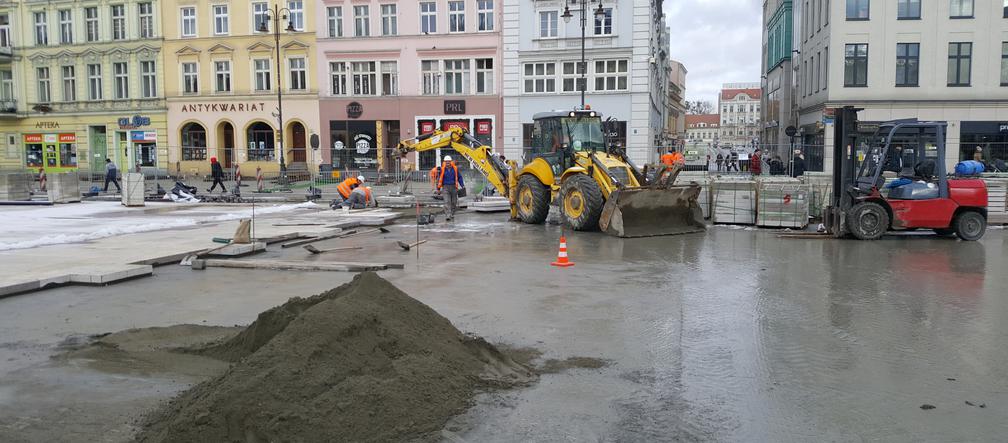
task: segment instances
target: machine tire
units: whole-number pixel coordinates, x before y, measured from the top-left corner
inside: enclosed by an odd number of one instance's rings
[[[518,179],[517,196],[517,200],[518,215],[519,219],[525,223],[532,224],[540,224],[544,223],[549,213],[550,197],[550,192],[546,185],[543,185],[534,175],[524,175]]]
[[[964,241],[974,241],[978,240],[984,235],[986,228],[986,218],[981,214],[974,211],[965,211],[956,216],[953,222],[953,228],[957,236]]]
[[[890,221],[887,211],[880,204],[871,202],[864,202],[853,207],[849,212],[847,218],[848,230],[857,238],[863,240],[875,240],[881,238],[889,228]]]
[[[575,174],[564,180],[561,186],[560,203],[565,224],[576,231],[585,231],[598,230],[598,225],[604,202],[601,190],[592,178],[584,174]]]

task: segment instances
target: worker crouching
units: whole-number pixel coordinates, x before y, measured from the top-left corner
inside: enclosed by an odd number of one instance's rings
[[[349,201],[353,196],[354,191],[359,187],[367,189],[367,192],[363,189],[359,192],[370,197],[370,189],[363,185],[365,180],[363,176],[358,176],[356,177],[349,177],[337,185],[338,197],[330,203],[330,207],[334,209],[339,207],[343,207],[345,203]],[[365,197],[364,202],[365,207],[370,199],[366,198]],[[348,204],[348,208],[353,206]]]
[[[456,209],[458,204],[459,190],[464,188],[464,182],[462,177],[459,173],[458,167],[449,155],[446,155],[442,165],[437,187],[439,191],[443,192],[444,196],[446,215],[446,220],[453,220]]]

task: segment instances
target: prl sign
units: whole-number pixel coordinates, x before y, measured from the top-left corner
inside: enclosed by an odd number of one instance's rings
[[[151,122],[151,118],[138,115],[136,115],[131,118],[129,117],[118,118],[118,124],[121,129],[134,129],[142,127],[149,126]]]

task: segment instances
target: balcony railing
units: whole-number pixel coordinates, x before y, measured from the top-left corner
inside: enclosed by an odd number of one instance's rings
[[[7,100],[0,99],[0,114],[12,114],[17,112],[17,104],[16,100],[11,99]]]

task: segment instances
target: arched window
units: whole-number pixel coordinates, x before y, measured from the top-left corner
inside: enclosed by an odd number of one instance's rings
[[[204,127],[194,122],[184,125],[181,131],[182,157],[182,161],[199,161],[206,160],[207,150],[206,131]]]
[[[250,126],[248,130],[247,137],[249,145],[248,156],[248,161],[272,161],[275,159],[274,150],[274,143],[275,139],[272,127],[265,123],[261,122],[257,122]]]

